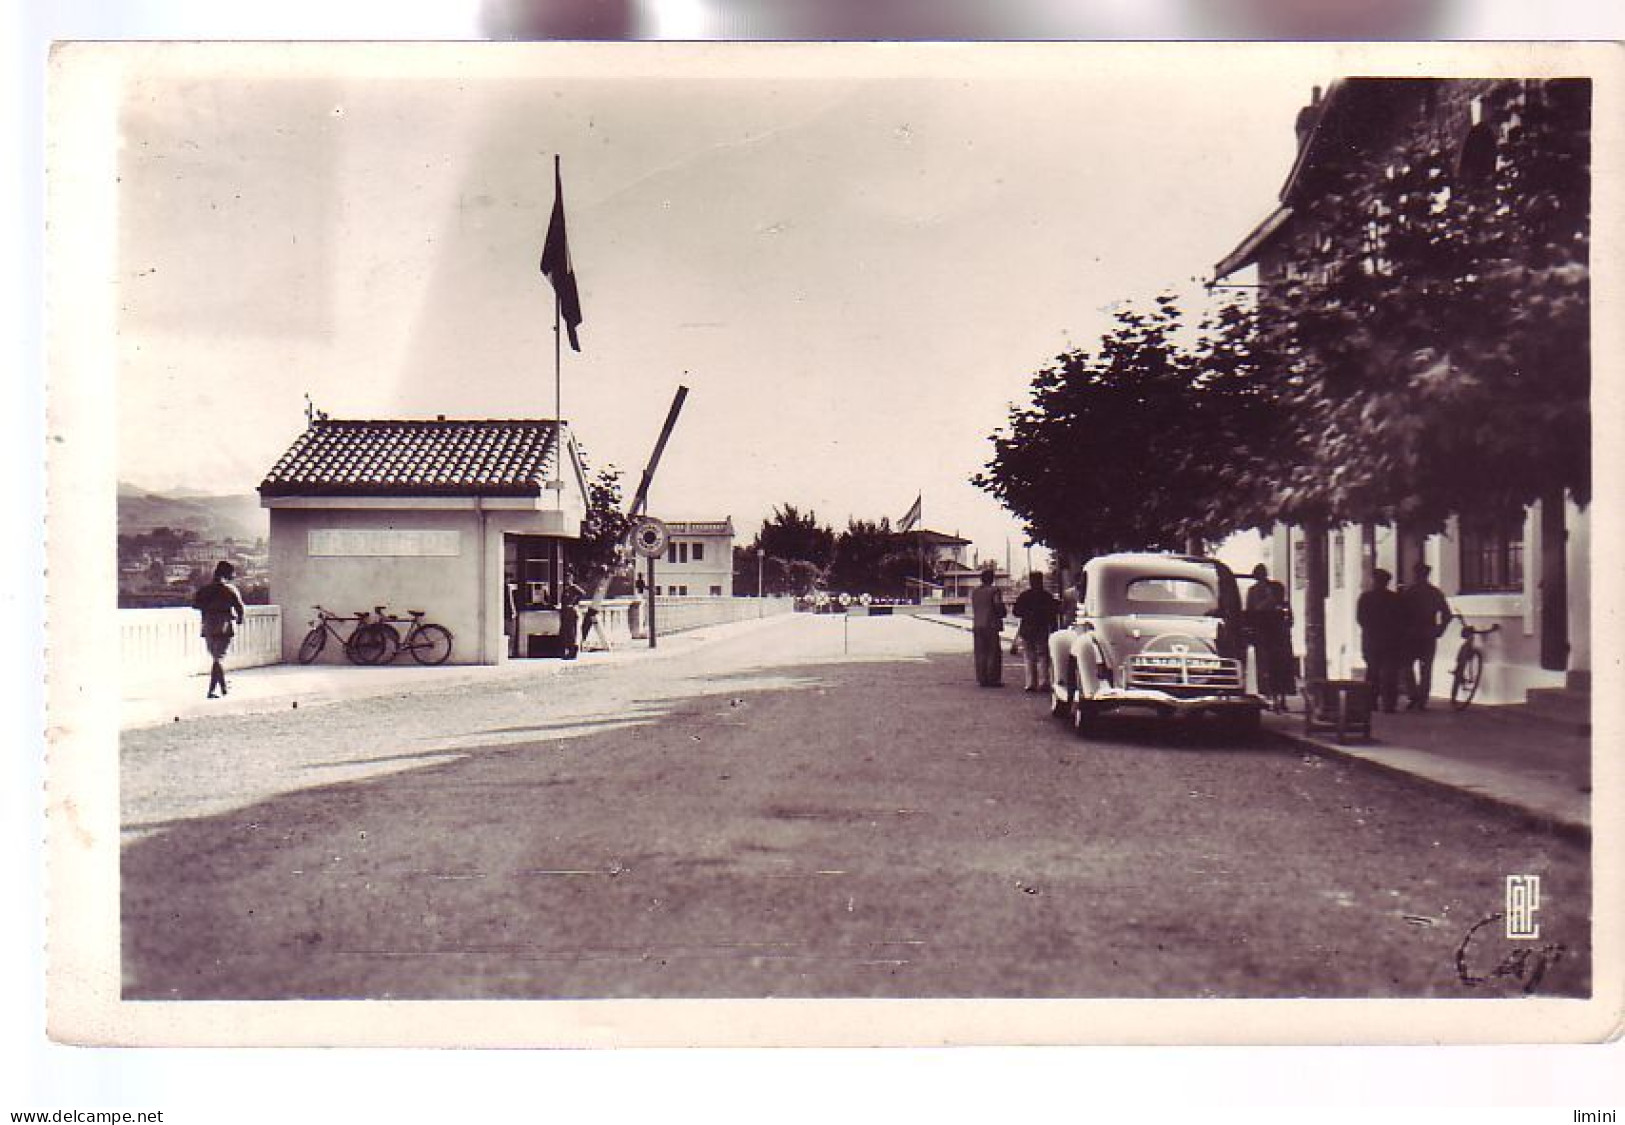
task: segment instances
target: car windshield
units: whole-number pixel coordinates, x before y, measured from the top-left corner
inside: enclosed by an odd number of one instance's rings
[[[1210,614],[1217,606],[1217,598],[1212,588],[1197,579],[1181,577],[1145,577],[1131,580],[1127,585],[1125,593],[1128,612],[1140,614],[1186,616],[1202,616]]]

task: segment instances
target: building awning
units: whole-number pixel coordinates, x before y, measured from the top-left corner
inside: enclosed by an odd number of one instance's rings
[[[1220,281],[1254,263],[1262,250],[1281,230],[1293,215],[1293,209],[1289,206],[1279,206],[1249,233],[1242,242],[1214,267],[1214,281]]]

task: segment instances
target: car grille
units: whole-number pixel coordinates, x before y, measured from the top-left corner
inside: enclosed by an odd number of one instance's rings
[[[1158,653],[1132,657],[1127,663],[1125,686],[1128,690],[1142,689],[1157,690],[1176,695],[1190,695],[1240,691],[1244,685],[1241,663],[1237,660],[1205,654]]]

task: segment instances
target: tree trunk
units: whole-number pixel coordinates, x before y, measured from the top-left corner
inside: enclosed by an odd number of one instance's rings
[[[1565,670],[1569,654],[1566,557],[1567,541],[1564,495],[1560,489],[1543,497],[1540,503],[1540,545],[1538,594],[1540,609],[1540,667],[1549,670]]]
[[[1326,620],[1328,531],[1324,519],[1313,519],[1305,522],[1301,530],[1306,547],[1306,570],[1304,615],[1305,635],[1305,678],[1311,681],[1327,679],[1328,670]]]

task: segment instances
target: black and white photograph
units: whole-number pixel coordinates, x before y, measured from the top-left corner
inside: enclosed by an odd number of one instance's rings
[[[1608,450],[1592,428],[1620,342],[1592,288],[1619,281],[1617,190],[1619,59],[1604,48],[1018,44],[78,44],[51,57],[48,468],[53,1033],[71,1042],[484,1045],[1598,1040],[1621,1016],[1617,859],[1593,853],[1593,826],[1618,813],[1618,765],[1593,758],[1617,723],[1591,701],[1619,668],[1592,597],[1609,598]]]

